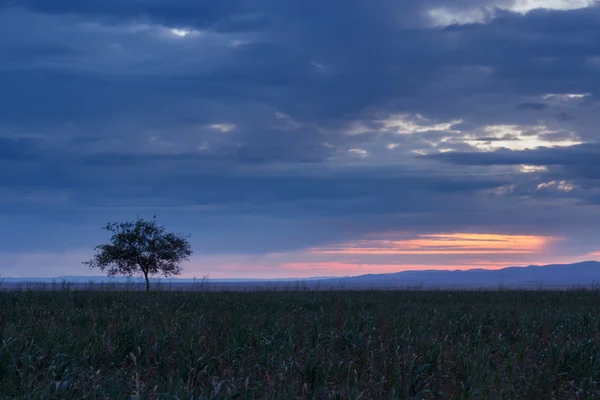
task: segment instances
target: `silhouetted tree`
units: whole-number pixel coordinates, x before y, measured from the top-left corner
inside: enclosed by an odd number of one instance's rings
[[[192,251],[188,240],[189,236],[173,233],[167,233],[164,227],[157,225],[155,215],[152,220],[148,221],[138,217],[137,220],[119,223],[108,223],[103,229],[112,232],[111,243],[95,246],[96,253],[92,259],[82,263],[91,268],[99,268],[110,276],[123,275],[130,276],[143,274],[146,284],[146,291],[150,290],[149,276],[160,274],[166,277],[180,274],[182,269],[180,265],[182,261],[189,261]]]

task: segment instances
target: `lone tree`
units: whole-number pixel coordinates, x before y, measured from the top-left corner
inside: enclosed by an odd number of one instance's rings
[[[92,259],[82,263],[91,268],[99,268],[103,271],[107,271],[108,276],[124,275],[130,276],[143,274],[146,284],[146,291],[150,290],[149,276],[160,274],[166,277],[180,274],[182,269],[180,265],[182,261],[189,261],[189,257],[192,253],[191,247],[188,240],[189,236],[173,233],[167,233],[164,227],[157,225],[155,215],[152,220],[148,221],[138,217],[137,220],[119,223],[108,223],[103,229],[112,232],[111,243],[95,246],[96,253]]]

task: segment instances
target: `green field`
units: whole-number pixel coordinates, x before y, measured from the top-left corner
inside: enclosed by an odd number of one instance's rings
[[[253,399],[390,399],[395,398],[504,399],[600,399],[600,291],[546,292],[285,292],[215,293],[193,292],[120,292],[30,291],[0,293],[0,398],[138,399]]]

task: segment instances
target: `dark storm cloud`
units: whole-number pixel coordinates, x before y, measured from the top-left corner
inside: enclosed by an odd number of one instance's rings
[[[437,0],[418,1],[408,0],[401,3],[391,0],[380,0],[374,4],[356,0],[346,1],[336,0],[325,3],[314,1],[301,2],[272,0],[253,0],[247,1],[233,0],[221,2],[206,0],[131,0],[128,1],[108,0],[100,2],[80,2],[76,0],[58,0],[50,2],[42,0],[3,0],[0,5],[21,6],[37,12],[62,15],[75,14],[90,18],[105,18],[109,20],[118,20],[145,19],[173,26],[188,26],[198,28],[219,28],[227,30],[251,30],[266,26],[283,25],[282,17],[287,22],[293,21],[316,26],[327,26],[333,32],[335,27],[345,26],[349,28],[358,24],[379,22],[386,24],[414,19],[427,7],[443,5],[451,9],[457,10],[489,4],[508,4],[510,1],[488,1],[456,0],[450,4]]]
[[[585,69],[585,57],[595,55],[594,39],[599,29],[597,10],[537,13],[520,16],[510,13],[487,24],[433,30],[406,26],[402,22],[421,16],[430,3],[381,1],[373,4],[356,1],[317,6],[314,2],[229,2],[225,5],[213,2],[92,2],[90,6],[80,2],[15,2],[36,11],[91,18],[98,16],[114,16],[130,22],[133,15],[143,15],[151,21],[161,23],[167,18],[172,26],[186,26],[198,19],[196,28],[204,28],[206,24],[249,12],[269,15],[272,22],[264,31],[260,41],[244,46],[223,65],[206,75],[196,71],[178,72],[179,79],[189,76],[187,84],[190,91],[208,96],[214,92],[207,90],[207,80],[218,86],[217,92],[225,90],[224,81],[244,91],[243,85],[253,85],[253,95],[257,100],[276,101],[281,110],[298,117],[322,120],[355,116],[366,108],[375,106],[382,107],[389,102],[416,112],[431,112],[444,106],[435,102],[429,106],[435,94],[458,97],[500,89],[507,79],[521,81],[510,88],[535,93],[545,90],[573,91],[594,83],[587,78],[596,74],[593,70]],[[459,93],[447,92],[445,85],[430,85],[446,76],[462,86]],[[492,76],[474,74],[468,69],[476,66],[489,66],[492,70]],[[576,72],[579,76],[550,82],[544,71],[564,77]],[[572,24],[573,28],[557,37],[554,26]],[[562,64],[564,59],[547,59],[549,54],[569,55],[569,61]],[[281,90],[293,90],[297,99],[282,95]],[[280,93],[257,91],[256,86],[272,88]],[[155,86],[151,78],[145,82],[148,88]],[[246,28],[240,34],[255,32],[253,28]],[[323,70],[310,65],[311,61],[323,66]],[[447,110],[456,115],[464,110]],[[465,2],[456,6],[473,5]]]
[[[433,219],[425,226],[411,226],[412,230],[429,230],[436,221],[430,216],[451,213],[473,202],[473,194],[508,183],[500,178],[464,178],[436,173],[427,174],[420,171],[391,171],[387,168],[330,170],[323,167],[306,172],[298,165],[293,172],[283,173],[266,168],[261,171],[234,171],[226,167],[215,172],[216,162],[212,159],[204,160],[197,155],[138,155],[118,156],[107,154],[78,158],[63,154],[54,156],[49,155],[24,167],[21,159],[3,162],[0,183],[15,192],[11,198],[5,197],[1,208],[0,219],[13,221],[16,216],[27,217],[35,221],[23,224],[21,228],[34,230],[28,237],[36,240],[38,246],[50,249],[58,243],[76,245],[82,242],[82,237],[97,238],[101,232],[91,232],[86,226],[100,226],[108,219],[130,218],[132,214],[159,214],[163,220],[184,228],[200,238],[204,252],[251,253],[296,250],[325,243],[333,238],[340,240],[380,229],[390,229],[413,214]],[[48,223],[75,236],[45,238],[35,227],[35,223]],[[30,243],[19,234],[2,241],[2,248],[11,252]]]
[[[218,2],[199,0],[154,1],[140,0],[118,1],[114,0],[83,2],[75,0],[42,1],[32,0],[23,0],[17,1],[5,0],[0,5],[9,6],[19,6],[28,8],[37,12],[64,15],[74,14],[94,18],[101,18],[111,21],[118,21],[147,18],[157,22],[180,25],[185,24],[201,28],[213,26],[216,22],[231,16],[232,12],[241,11],[243,7],[244,1],[236,1]]]
[[[576,10],[567,12],[533,12],[523,16],[509,13],[486,24],[436,29],[405,27],[403,20],[421,16],[429,3],[383,1],[366,6],[364,2],[344,2],[344,8],[332,5],[317,7],[315,3],[257,2],[217,4],[213,2],[93,2],[89,6],[79,2],[30,2],[14,3],[37,11],[90,18],[109,15],[121,18],[144,14],[151,21],[162,23],[167,16],[174,26],[185,26],[191,15],[199,19],[198,28],[202,28],[206,21],[216,21],[254,9],[271,16],[272,24],[255,40],[223,58],[217,56],[216,68],[206,71],[189,51],[184,56],[192,66],[198,64],[199,68],[173,72],[168,78],[152,75],[126,79],[104,78],[108,86],[114,85],[122,89],[99,87],[100,93],[89,92],[91,100],[119,111],[119,98],[136,108],[141,97],[146,100],[139,107],[159,108],[158,104],[146,104],[153,91],[180,99],[225,97],[267,103],[296,118],[334,125],[378,111],[398,109],[439,115],[444,118],[469,116],[475,119],[509,120],[512,116],[512,106],[502,111],[502,104],[513,95],[538,95],[548,92],[588,92],[596,86],[598,69],[590,67],[588,58],[596,55],[595,39],[600,31],[597,9]],[[33,96],[58,90],[38,85],[30,92]],[[105,90],[121,94],[113,104],[102,95]],[[498,93],[477,106],[475,95]],[[7,71],[5,79],[15,82],[23,79]],[[169,72],[171,59],[158,59]],[[240,32],[241,41],[254,30],[249,28]],[[567,33],[559,27],[566,25],[573,26]],[[457,7],[473,5],[462,1]],[[550,79],[548,72],[561,78]]]
[[[538,171],[539,180],[520,180],[509,195],[514,196],[525,196],[539,198],[569,198],[582,203],[597,204],[600,194],[600,146],[596,144],[586,144],[564,148],[543,148],[521,151],[500,150],[489,153],[460,152],[432,155],[427,158],[457,165],[476,167],[506,165],[516,166],[525,165],[545,167],[545,171]]]
[[[546,166],[574,166],[579,165],[583,167],[589,167],[600,164],[600,145],[596,144],[584,144],[575,146],[551,148],[544,148],[516,151],[512,151],[507,149],[503,149],[492,152],[453,152],[423,156],[422,158],[441,161],[459,165],[470,166],[515,165],[525,164],[529,165]]]
[[[297,165],[297,170],[283,174],[264,168],[260,171],[246,172],[242,170],[223,169],[216,171],[206,168],[217,164],[213,155],[207,158],[194,154],[166,155],[126,155],[100,154],[76,158],[66,154],[41,157],[27,169],[16,168],[22,159],[6,160],[6,167],[0,175],[0,181],[10,180],[14,189],[33,189],[40,188],[65,191],[75,201],[74,205],[81,206],[88,204],[100,205],[104,202],[114,203],[128,199],[151,198],[159,200],[161,205],[166,205],[175,200],[178,205],[207,205],[229,207],[262,207],[305,208],[319,211],[320,202],[331,203],[327,208],[338,203],[343,212],[366,213],[425,211],[434,201],[434,197],[454,193],[467,194],[508,184],[505,179],[493,177],[481,178],[465,178],[449,174],[397,169],[393,172],[386,168],[372,168],[367,170],[325,167],[306,173],[299,173],[301,166]],[[422,202],[414,202],[415,196],[432,197],[432,201],[427,206]],[[223,165],[231,164],[227,157],[238,157],[234,154],[223,154]],[[253,167],[257,161],[242,156],[242,161]],[[10,167],[9,161],[13,161],[14,169]]]

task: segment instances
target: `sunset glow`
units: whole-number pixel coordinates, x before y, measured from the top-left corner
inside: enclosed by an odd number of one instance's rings
[[[481,254],[528,254],[540,252],[545,246],[555,238],[542,236],[522,235],[476,234],[470,233],[456,233],[452,234],[438,234],[420,235],[416,238],[400,240],[362,240],[350,242],[342,245],[311,249],[311,254],[326,254],[355,255],[359,254],[372,255],[438,255]]]

